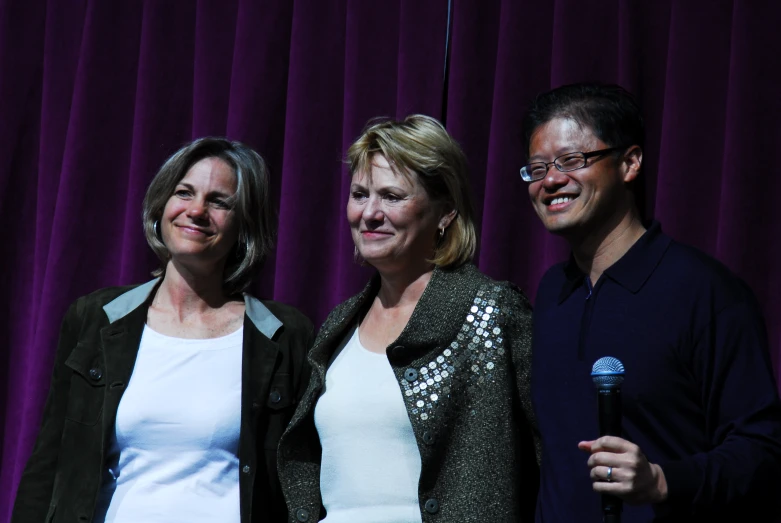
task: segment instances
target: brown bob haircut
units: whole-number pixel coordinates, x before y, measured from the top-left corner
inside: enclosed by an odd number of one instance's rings
[[[237,191],[232,200],[232,209],[235,214],[239,229],[237,242],[226,263],[223,280],[224,291],[229,295],[242,292],[249,286],[256,271],[272,248],[274,235],[269,197],[269,183],[267,166],[261,156],[252,149],[241,143],[218,137],[204,137],[187,144],[167,159],[151,182],[144,198],[142,215],[144,232],[147,242],[160,260],[161,267],[153,272],[154,277],[163,275],[171,255],[155,229],[155,223],[161,219],[165,205],[174,193],[176,187],[193,165],[206,158],[218,158],[226,162],[232,169],[237,179]]]
[[[451,268],[459,266],[471,260],[475,252],[477,239],[470,196],[467,161],[461,147],[448,133],[440,122],[426,115],[413,114],[400,121],[382,118],[370,120],[360,136],[348,149],[347,160],[351,174],[359,172],[371,173],[371,164],[374,156],[379,154],[385,157],[395,174],[411,178],[414,173],[432,201],[443,206],[447,210],[456,210],[456,216],[446,230],[442,239],[437,242],[432,263],[438,267]]]

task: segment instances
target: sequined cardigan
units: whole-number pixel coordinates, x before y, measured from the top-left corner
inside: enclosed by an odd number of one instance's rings
[[[420,452],[422,468],[418,488],[422,522],[532,522],[539,479],[539,446],[530,397],[531,331],[531,306],[519,289],[510,283],[493,281],[469,263],[453,270],[436,269],[402,333],[387,349],[387,356],[398,381]],[[278,457],[279,478],[287,502],[290,522],[316,522],[324,517],[320,491],[320,467],[321,449],[312,413],[324,386],[327,366],[333,354],[343,347],[360,318],[366,313],[379,289],[379,276],[375,276],[362,292],[336,307],[325,321],[308,356],[313,372],[308,388],[280,442]]]

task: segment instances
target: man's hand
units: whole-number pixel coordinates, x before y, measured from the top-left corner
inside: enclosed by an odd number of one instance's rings
[[[595,492],[615,495],[627,502],[635,504],[663,502],[667,497],[667,486],[664,474],[660,466],[649,462],[638,446],[624,439],[612,436],[603,436],[596,440],[578,442],[578,448],[590,454],[587,464],[590,469],[590,474]]]

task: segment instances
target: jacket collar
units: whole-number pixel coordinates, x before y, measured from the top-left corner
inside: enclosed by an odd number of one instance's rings
[[[388,348],[393,348],[393,360],[413,360],[421,350],[449,343],[455,338],[464,323],[467,312],[463,305],[471,302],[475,297],[478,287],[484,278],[473,264],[468,263],[454,269],[435,268],[431,278],[420,298],[407,324],[400,335]],[[336,308],[323,325],[310,354],[310,362],[315,365],[325,367],[338,343],[348,330],[368,308],[379,290],[380,284],[379,274],[375,274],[362,291]]]
[[[672,240],[662,232],[660,223],[654,220],[645,232],[620,259],[604,271],[603,275],[609,278],[633,293],[638,292],[649,278],[661,260]],[[585,281],[585,275],[577,265],[574,256],[570,255],[570,259],[564,265],[565,282],[559,297],[559,303],[565,301],[573,291]]]
[[[162,279],[157,278],[138,286],[124,293],[102,307],[111,323],[116,322],[148,301]],[[269,309],[263,305],[261,301],[244,292],[245,310],[247,316],[258,330],[268,338],[271,339],[282,325],[281,321],[273,315]]]
[[[475,299],[477,291],[484,278],[473,264],[469,263],[451,270],[435,269],[429,282],[404,329],[395,343],[403,346],[408,349],[425,348],[437,345],[448,344],[453,340],[461,329],[468,313],[468,305]]]

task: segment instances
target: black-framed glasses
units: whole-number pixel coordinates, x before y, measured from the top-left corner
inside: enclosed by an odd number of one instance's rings
[[[551,162],[533,162],[520,168],[520,173],[523,180],[527,182],[532,182],[541,179],[545,177],[551,165],[555,166],[560,172],[567,172],[577,170],[586,167],[588,158],[604,156],[620,150],[626,149],[628,146],[608,148],[589,152],[575,152],[567,153],[556,158]]]

